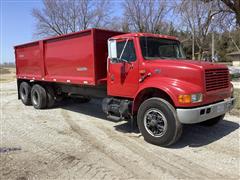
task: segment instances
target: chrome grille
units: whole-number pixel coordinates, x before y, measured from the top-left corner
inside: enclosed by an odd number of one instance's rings
[[[229,74],[228,69],[208,69],[206,70],[205,71],[205,77],[206,91],[211,91],[220,89],[225,88],[227,88],[229,85]]]

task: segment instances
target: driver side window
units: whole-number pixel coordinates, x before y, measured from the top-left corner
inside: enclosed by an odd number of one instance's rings
[[[129,40],[127,43],[127,45],[126,42],[127,41],[123,41],[117,42],[117,57],[120,58],[121,54],[122,53],[123,53],[121,58],[130,62],[132,62],[136,60],[136,54],[135,52],[133,40]],[[124,52],[122,52],[125,45],[125,43],[126,45]]]

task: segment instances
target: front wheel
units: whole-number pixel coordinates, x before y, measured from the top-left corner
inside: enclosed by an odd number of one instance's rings
[[[168,146],[174,143],[180,138],[182,131],[182,127],[180,122],[178,121],[174,107],[169,103],[163,99],[159,98],[150,98],[142,103],[138,111],[137,118],[139,128],[145,140],[150,143],[161,146]]]

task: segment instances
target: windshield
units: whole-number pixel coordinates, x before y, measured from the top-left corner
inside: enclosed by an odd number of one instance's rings
[[[153,37],[140,37],[140,42],[142,54],[145,59],[184,59],[186,58],[183,51],[179,41],[175,40],[166,39]]]

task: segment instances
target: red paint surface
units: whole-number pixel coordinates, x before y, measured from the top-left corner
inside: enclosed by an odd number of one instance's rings
[[[15,47],[17,70],[17,77],[21,79],[29,79],[42,80],[52,82],[58,82],[78,84],[82,84],[95,85],[106,82],[107,72],[107,41],[110,37],[124,33],[97,29],[91,29],[66,35],[50,38],[39,41],[21,45]]]

